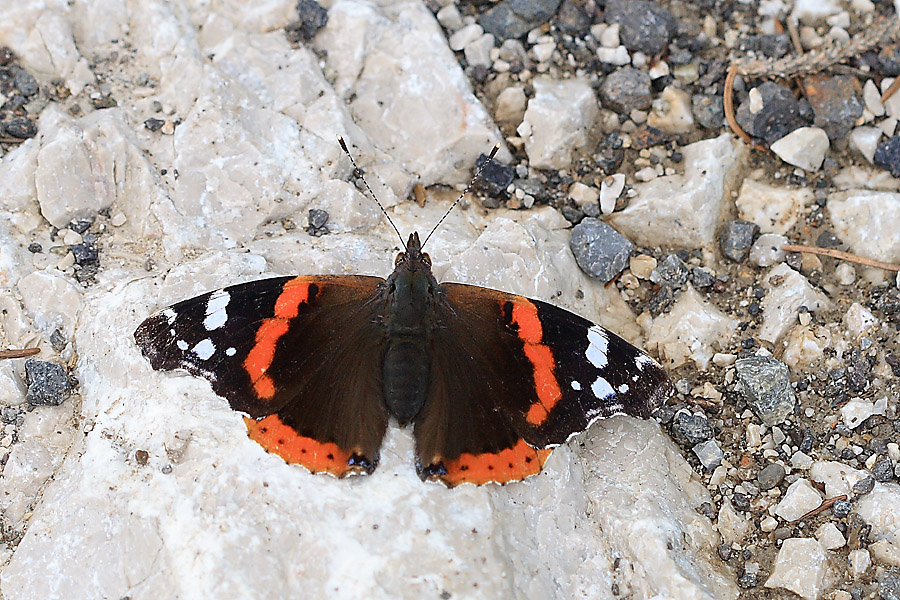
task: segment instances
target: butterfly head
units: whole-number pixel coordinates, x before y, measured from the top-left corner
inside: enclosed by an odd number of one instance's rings
[[[421,270],[430,271],[432,265],[430,257],[427,253],[422,252],[422,246],[417,232],[411,233],[405,246],[405,251],[398,254],[395,261],[395,270],[417,271]]]

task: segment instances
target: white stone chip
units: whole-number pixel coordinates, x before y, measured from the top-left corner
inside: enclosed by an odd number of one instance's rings
[[[834,550],[842,547],[846,544],[846,540],[838,528],[831,522],[826,522],[818,527],[815,532],[815,536],[825,550]]]
[[[852,550],[848,553],[848,561],[849,563],[851,576],[855,579],[863,575],[871,565],[872,560],[869,550],[865,549],[858,549]]]
[[[871,558],[874,558],[877,562],[894,567],[900,567],[900,545],[886,539],[882,539],[868,545],[868,549],[871,554]]]
[[[804,306],[813,312],[830,306],[827,297],[808,282],[804,276],[782,262],[771,269],[763,279],[768,291],[762,302],[763,322],[759,332],[759,338],[764,341],[774,343],[796,323],[799,307]]]
[[[829,149],[829,140],[825,131],[817,127],[802,127],[788,134],[770,145],[771,151],[784,161],[792,165],[808,171],[815,172],[820,168]]]
[[[885,215],[893,215],[900,214],[900,193],[863,190],[858,189],[835,193],[829,197],[826,207],[834,225],[836,235],[849,246],[851,252],[873,259],[888,262],[900,262],[900,219],[885,218]]]
[[[532,167],[546,169],[561,169],[570,167],[572,152],[588,144],[588,133],[594,125],[599,113],[598,103],[593,89],[587,80],[580,78],[561,80],[540,77],[533,81],[534,95],[528,103],[522,125],[528,125],[527,133],[519,132],[525,139],[525,149]]]
[[[624,174],[620,173],[616,173],[605,178],[601,183],[599,198],[599,204],[601,213],[607,215],[612,214],[615,210],[616,204],[625,187],[626,178]]]
[[[797,187],[777,186],[747,178],[742,184],[738,197],[735,201],[741,219],[752,221],[759,226],[762,233],[773,233],[784,234],[791,230],[801,217],[805,208],[813,202],[814,196],[812,190],[807,187]]]
[[[851,336],[857,338],[874,327],[878,325],[878,319],[871,311],[855,301],[848,309],[844,317],[844,323]]]
[[[654,319],[648,337],[648,347],[657,347],[660,355],[668,368],[676,368],[692,360],[701,370],[707,369],[712,358],[719,348],[726,347],[731,335],[737,326],[737,321],[722,312],[696,292],[691,285],[680,297],[670,311]]]
[[[854,128],[850,133],[849,137],[851,145],[854,148],[871,164],[873,163],[874,155],[882,135],[881,129],[874,127],[868,127],[863,126]]]
[[[449,45],[452,50],[457,51],[462,51],[468,44],[481,37],[484,33],[483,27],[476,23],[472,23],[463,27],[451,35],[449,39]]]
[[[749,528],[749,522],[736,511],[728,500],[724,500],[718,514],[717,525],[718,530],[724,542],[731,544],[741,542]]]
[[[768,588],[782,588],[793,592],[807,600],[817,600],[824,589],[827,569],[827,555],[819,542],[811,538],[789,538],[784,541],[777,555],[772,573],[764,585]]]
[[[808,479],[802,478],[789,485],[784,497],[775,508],[774,513],[788,522],[795,521],[810,511],[819,507],[822,503],[822,496],[812,485]]]
[[[672,86],[667,86],[658,99],[654,100],[652,110],[648,117],[648,124],[666,133],[674,135],[685,133],[691,130],[694,124],[691,95],[687,92]]]
[[[875,414],[874,403],[860,398],[853,398],[840,408],[841,417],[844,424],[851,429],[855,429],[870,417]]]

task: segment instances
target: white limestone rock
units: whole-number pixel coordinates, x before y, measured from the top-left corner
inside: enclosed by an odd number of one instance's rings
[[[589,132],[594,125],[599,113],[599,106],[593,89],[586,80],[577,78],[562,80],[539,77],[533,81],[534,95],[529,101],[519,133],[525,140],[525,149],[531,166],[536,168],[561,169],[569,167],[572,157],[572,152],[587,145]]]
[[[808,479],[802,478],[796,481],[789,486],[783,499],[779,502],[774,511],[776,515],[789,522],[798,519],[802,516],[810,511],[819,507],[822,503],[822,497],[818,490],[814,488]]]
[[[662,176],[648,182],[634,184],[636,195],[625,209],[612,215],[608,222],[635,243],[650,247],[662,246],[681,247],[714,247],[716,230],[721,214],[731,203],[731,193],[736,183],[735,178],[746,155],[746,149],[731,136],[724,134],[717,138],[700,141],[683,148],[684,160],[684,174]]]
[[[829,149],[829,140],[825,131],[817,127],[801,127],[788,134],[770,145],[770,150],[787,163],[807,171],[815,172],[820,168]]]
[[[694,125],[691,96],[688,92],[672,86],[667,86],[656,100],[654,100],[652,109],[647,120],[647,124],[671,135],[686,133],[692,129]]]
[[[880,140],[882,133],[881,129],[874,127],[856,127],[850,132],[849,139],[852,147],[856,149],[872,165],[875,152]]]
[[[872,312],[855,301],[848,309],[844,316],[843,320],[846,327],[851,336],[857,338],[865,333],[878,324],[878,320]]]
[[[671,369],[684,365],[690,360],[702,370],[707,369],[713,356],[719,349],[727,347],[729,340],[737,325],[737,321],[726,315],[708,302],[689,285],[687,290],[680,296],[670,311],[654,319],[648,337],[648,347],[657,349],[664,365]]]
[[[846,192],[839,192],[829,197],[826,208],[834,225],[836,235],[856,254],[886,262],[900,262],[900,219],[885,218],[885,215],[900,214],[900,193],[863,190],[851,190]]]
[[[863,575],[871,565],[872,561],[870,553],[868,549],[857,549],[855,550],[851,550],[848,554],[848,560],[850,568],[851,577],[857,578]]]
[[[524,115],[527,103],[527,98],[522,86],[511,86],[504,89],[498,96],[496,100],[496,107],[494,116],[495,120],[504,123],[512,123],[516,124],[520,122]]]
[[[817,600],[825,588],[827,571],[827,555],[819,542],[811,538],[789,538],[784,541],[777,555],[772,573],[764,585],[768,588],[782,588],[793,592],[806,600]]]
[[[824,549],[829,550],[834,550],[842,547],[846,544],[846,540],[843,535],[834,523],[828,522],[819,526],[815,532],[815,536]]]
[[[792,188],[781,186],[774,186],[748,178],[744,180],[737,198],[735,202],[741,219],[752,221],[759,226],[762,233],[771,233],[784,234],[790,231],[802,214],[803,209],[813,201],[813,191],[808,187]]]
[[[768,289],[767,293],[762,302],[763,316],[763,323],[759,331],[759,338],[764,341],[774,343],[796,323],[799,309],[803,305],[812,312],[828,307],[829,303],[825,295],[811,286],[805,277],[782,262],[771,269],[764,279],[764,283]]]
[[[59,272],[47,270],[34,272],[22,278],[18,283],[17,287],[20,294],[26,311],[38,328],[48,337],[58,328],[66,339],[70,339],[74,336],[76,323],[82,304],[82,289]]]
[[[717,528],[725,543],[733,544],[741,542],[749,529],[749,522],[735,510],[730,501],[724,500],[718,514],[717,524]]]
[[[767,233],[759,236],[750,249],[749,257],[749,261],[753,264],[760,267],[769,267],[783,261],[786,256],[786,252],[782,249],[784,245],[789,243],[786,237],[779,234]]]
[[[818,461],[811,467],[809,475],[811,480],[825,485],[825,498],[832,498],[839,495],[852,496],[852,486],[869,474],[864,471],[856,469],[835,461]],[[876,489],[881,485],[876,482]]]

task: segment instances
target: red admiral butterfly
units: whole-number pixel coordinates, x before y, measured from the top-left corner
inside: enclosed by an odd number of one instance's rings
[[[135,340],[155,370],[183,369],[209,380],[215,393],[227,399],[233,409],[244,413],[250,437],[267,450],[314,472],[326,472],[339,477],[375,471],[381,444],[391,416],[402,426],[412,423],[416,446],[416,469],[423,480],[438,480],[448,485],[514,482],[538,473],[554,447],[588,428],[595,420],[618,414],[647,417],[672,394],[672,383],[656,361],[611,332],[571,312],[540,301],[477,286],[437,282],[417,233],[412,233],[388,278],[357,275],[279,277],[230,286],[178,303],[148,318],[134,331]]]

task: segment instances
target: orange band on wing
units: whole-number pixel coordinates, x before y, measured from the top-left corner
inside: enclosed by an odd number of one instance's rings
[[[446,473],[439,477],[449,485],[454,486],[461,483],[471,483],[478,485],[493,482],[502,484],[527,478],[540,472],[552,449],[537,449],[533,448],[520,439],[514,447],[495,453],[471,454],[465,453],[455,460],[445,462]]]
[[[261,445],[267,451],[281,456],[288,463],[300,464],[313,473],[326,472],[339,477],[358,471],[358,467],[348,464],[353,454],[351,451],[342,450],[335,443],[321,443],[311,438],[299,435],[294,429],[284,423],[277,414],[272,414],[259,421],[249,418],[244,419],[250,438]]]
[[[275,303],[275,317],[264,320],[256,332],[255,339],[255,344],[246,357],[243,364],[253,384],[254,390],[260,399],[271,399],[275,393],[274,381],[266,374],[272,363],[278,341],[289,330],[289,320],[297,316],[299,312],[299,305],[309,301],[309,283],[304,278],[298,277],[287,281]]]
[[[533,374],[538,401],[532,404],[526,414],[526,420],[530,425],[539,426],[546,420],[550,412],[563,395],[555,375],[555,360],[549,347],[541,343],[543,337],[542,326],[535,305],[527,300],[514,302],[512,313],[512,323],[518,325],[518,336],[524,343],[524,351],[533,368]]]

